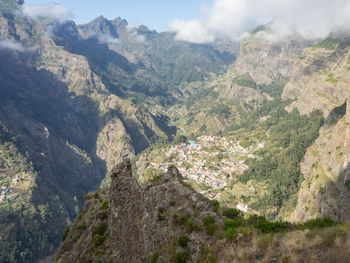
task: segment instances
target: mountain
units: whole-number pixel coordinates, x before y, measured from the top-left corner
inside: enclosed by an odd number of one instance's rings
[[[70,21],[61,22],[46,18],[28,18],[21,11],[22,0],[0,0],[0,219],[0,262],[31,262],[54,253],[58,248],[63,230],[77,218],[60,250],[58,260],[86,261],[110,258],[124,260],[128,245],[133,246],[136,261],[154,258],[178,259],[190,257],[209,261],[223,261],[238,248],[251,257],[272,258],[258,243],[267,238],[261,224],[274,228],[266,232],[292,231],[282,238],[270,238],[269,250],[280,249],[276,257],[286,261],[292,252],[280,248],[292,238],[305,242],[308,233],[293,230],[304,230],[312,225],[333,227],[315,233],[309,254],[302,250],[295,254],[296,258],[313,258],[325,261],[333,252],[338,254],[337,243],[346,242],[347,225],[333,222],[349,220],[349,110],[348,106],[349,62],[349,37],[344,34],[331,34],[327,39],[311,41],[296,35],[283,39],[271,39],[269,24],[248,32],[242,42],[222,41],[201,45],[175,40],[174,32],[159,33],[144,26],[132,27],[121,17],[110,21],[102,16],[82,26]],[[234,215],[235,222],[224,223],[229,217],[222,214],[243,201],[249,208],[249,212],[275,220],[287,220],[309,224],[272,223],[261,217]],[[256,230],[246,241],[235,246],[220,238],[234,239],[252,226]],[[174,225],[168,216],[183,208],[188,215],[180,225]],[[328,230],[341,238],[328,250],[318,237],[330,242],[325,236]],[[184,179],[172,168],[161,180],[166,164],[177,161]],[[189,179],[189,172],[200,168],[208,176],[197,180]],[[130,165],[125,163],[112,173],[113,166],[131,157],[135,179],[131,178]],[[199,154],[190,147],[203,143],[203,138],[213,138]],[[213,212],[213,203],[201,195],[217,199],[226,207]],[[137,209],[130,208],[127,203],[118,204],[126,196]],[[112,208],[126,214],[118,222]],[[179,149],[182,155],[168,154],[171,149]],[[126,174],[116,178],[118,169],[124,169]],[[196,199],[203,209],[194,207],[196,201],[187,197]],[[194,159],[187,158],[188,146]],[[99,188],[103,179],[102,187],[93,194],[86,194]],[[252,245],[254,249],[249,251],[244,244]],[[209,178],[215,180],[209,185],[205,185]],[[135,229],[143,223],[141,233]],[[130,229],[132,236],[128,236],[125,229]],[[124,234],[119,237],[114,228]],[[243,255],[233,255],[239,261]],[[77,254],[85,255],[78,260]]]
[[[0,183],[1,187],[0,222],[2,232],[0,246],[0,262],[30,262],[54,252],[59,245],[61,233],[79,213],[86,193],[97,189],[107,172],[117,163],[127,156],[131,157],[158,141],[172,140],[177,128],[171,125],[169,117],[164,114],[164,103],[175,103],[190,82],[208,79],[221,72],[236,58],[233,52],[208,45],[196,45],[175,41],[172,34],[160,34],[143,26],[136,29],[130,28],[125,20],[119,19],[109,21],[99,18],[87,25],[79,26],[70,21],[61,23],[45,19],[29,19],[20,12],[23,1],[3,0],[0,4],[0,84],[0,148]]]
[[[308,262],[330,262],[334,260],[341,260],[349,254],[347,249],[349,224],[338,224],[328,218],[324,219],[310,220],[303,224],[295,225],[281,221],[269,222],[265,218],[254,215],[244,216],[237,209],[221,207],[217,201],[211,201],[195,191],[182,181],[182,177],[176,167],[172,166],[163,175],[155,177],[146,185],[141,187],[132,176],[132,170],[130,161],[126,159],[112,170],[112,181],[110,189],[100,190],[85,196],[85,206],[71,228],[66,229],[63,235],[63,242],[57,255],[56,262],[107,262],[111,261],[124,262],[253,262],[260,260],[271,262],[300,262],[304,260]],[[277,233],[284,230],[283,234]]]

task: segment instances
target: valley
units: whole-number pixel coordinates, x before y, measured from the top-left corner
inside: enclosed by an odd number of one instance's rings
[[[110,20],[101,16],[84,25],[79,25],[69,20],[59,21],[49,17],[32,18],[23,12],[23,0],[0,0],[0,229],[0,262],[33,262],[54,253],[60,245],[62,232],[81,221],[74,236],[70,236],[69,242],[85,242],[83,238],[90,238],[84,215],[90,217],[86,220],[94,226],[93,256],[103,252],[99,246],[105,244],[108,213],[109,198],[114,166],[130,158],[132,167],[133,185],[137,199],[122,190],[138,206],[156,217],[161,227],[140,212],[139,217],[156,227],[161,241],[172,226],[179,236],[187,227],[199,238],[204,236],[196,228],[205,221],[199,209],[177,207],[177,200],[168,200],[153,211],[151,205],[138,198],[140,193],[148,193],[150,202],[159,199],[158,193],[146,190],[150,184],[155,189],[173,189],[171,183],[166,183],[169,173],[182,180],[174,182],[181,194],[180,203],[186,203],[188,195],[200,200],[208,213],[212,214],[212,204],[217,211],[212,215],[218,223],[203,223],[203,228],[211,243],[219,240],[227,229],[234,232],[237,227],[258,229],[256,235],[260,237],[261,224],[275,224],[282,229],[298,229],[299,223],[324,217],[326,222],[349,220],[350,172],[348,161],[349,145],[345,143],[345,137],[349,138],[348,116],[350,72],[350,38],[346,35],[331,34],[328,38],[312,40],[294,34],[282,40],[273,41],[266,36],[274,29],[268,24],[247,32],[242,40],[219,39],[213,42],[201,44],[178,40],[174,32],[158,32],[142,25],[135,27],[120,17]],[[235,208],[244,211],[229,228],[222,214]],[[175,165],[179,173],[167,169]],[[187,226],[174,226],[174,221]],[[215,238],[210,234],[216,228]],[[95,212],[100,215],[95,222]]]
[[[241,146],[239,141],[235,142],[226,137],[208,136],[204,135],[196,138],[194,141],[187,141],[185,136],[178,137],[183,143],[161,148],[157,148],[146,154],[139,157],[139,159],[149,160],[143,176],[141,169],[137,170],[142,174],[138,175],[139,181],[144,182],[156,177],[157,175],[166,171],[169,166],[174,165],[178,168],[185,181],[197,191],[210,199],[219,201],[229,206],[235,206],[239,201],[251,203],[255,200],[255,195],[264,193],[264,188],[263,184],[255,183],[250,182],[246,184],[239,183],[238,177],[249,168],[244,162],[249,158],[254,159],[258,157],[254,155],[256,151],[265,147],[264,142],[245,148]],[[138,160],[134,163],[138,164]]]

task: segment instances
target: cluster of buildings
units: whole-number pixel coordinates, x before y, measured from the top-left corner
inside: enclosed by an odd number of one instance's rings
[[[19,175],[15,175],[17,176],[13,177],[10,183],[10,187],[9,187],[9,186],[4,185],[0,185],[0,203],[5,202],[3,201],[15,199],[19,196],[19,194],[15,192],[10,188],[11,187],[16,187],[18,184],[20,180]],[[0,182],[1,184],[1,180]]]
[[[171,164],[177,166],[180,172],[185,179],[192,180],[210,191],[207,196],[212,199],[221,200],[222,196],[221,193],[214,193],[213,190],[224,189],[227,185],[227,179],[229,179],[234,172],[242,172],[249,168],[242,160],[255,156],[251,154],[251,149],[246,149],[240,146],[239,142],[234,142],[223,137],[213,136],[201,136],[195,141],[172,146],[165,154],[169,161],[168,163],[162,163],[155,161],[151,162],[149,168],[158,169],[166,171],[167,167]],[[237,160],[238,156],[241,161]],[[217,158],[220,154],[221,158]]]
[[[0,203],[1,203],[7,200],[8,198],[9,200],[17,198],[19,194],[17,193],[13,193],[11,189],[6,186],[2,185],[1,187],[0,185]]]

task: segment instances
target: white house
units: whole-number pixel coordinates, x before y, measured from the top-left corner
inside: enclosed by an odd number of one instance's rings
[[[248,205],[243,202],[238,202],[237,206],[236,207],[237,209],[241,211],[246,213],[247,211],[248,213]]]

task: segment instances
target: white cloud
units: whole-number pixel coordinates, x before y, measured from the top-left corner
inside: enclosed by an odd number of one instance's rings
[[[169,30],[176,32],[177,39],[200,43],[209,42],[217,38],[227,37],[234,39],[241,37],[243,33],[259,25],[273,20],[274,21],[271,27],[274,35],[270,34],[271,39],[275,39],[282,38],[290,34],[297,33],[309,39],[327,37],[331,32],[344,31],[350,31],[350,1],[348,0],[275,0],[214,0],[213,5],[202,7],[203,13],[203,18],[197,20],[185,21],[176,20],[170,23]]]
[[[131,36],[133,37],[136,42],[144,43],[146,41],[146,37],[144,35],[138,34],[137,29],[138,28],[133,25],[128,24],[127,27],[127,29]]]
[[[119,44],[120,44],[120,40],[116,38],[114,38],[110,36],[104,34],[100,34],[99,36],[98,34],[98,38],[101,43]]]
[[[35,20],[36,20],[44,18],[52,20],[59,22],[63,22],[67,20],[72,17],[72,12],[63,6],[55,3],[53,3],[45,5],[32,5],[25,3],[22,6],[22,14],[30,19]]]
[[[14,40],[1,40],[0,43],[0,49],[8,49],[22,52],[27,51],[27,48],[22,45],[21,43],[13,41]]]
[[[198,21],[195,20],[189,21],[174,20],[169,26],[169,30],[177,32],[176,37],[176,39],[181,40],[185,40],[190,42],[201,43],[210,42],[214,40],[213,36],[209,34],[208,30]]]

